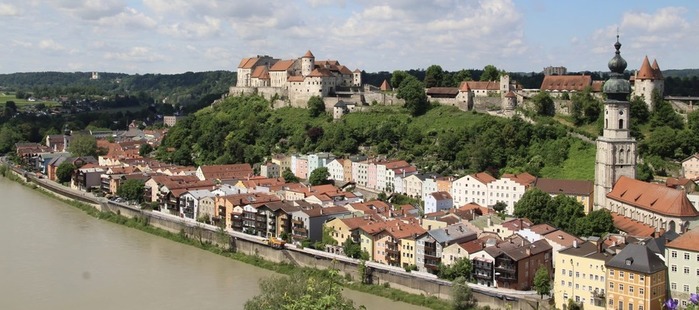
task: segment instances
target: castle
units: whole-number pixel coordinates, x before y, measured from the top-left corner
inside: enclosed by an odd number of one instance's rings
[[[661,71],[657,62],[655,59],[651,65],[647,56],[646,55],[640,68],[631,78],[631,82],[634,86],[633,97],[639,97],[643,99],[648,106],[650,112],[653,110],[652,98],[654,90],[662,97],[664,90],[664,80]]]
[[[284,60],[276,59],[266,55],[247,58],[242,59],[237,69],[237,84],[229,89],[230,95],[257,93],[268,99],[278,98],[287,101],[293,106],[305,107],[308,100],[313,96],[325,97],[351,94],[359,91],[362,85],[361,71],[357,69],[353,71],[335,60],[316,61],[313,53],[309,50],[300,58]]]

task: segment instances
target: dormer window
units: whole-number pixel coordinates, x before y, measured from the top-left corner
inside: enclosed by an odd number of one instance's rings
[[[633,258],[627,258],[625,261],[625,265],[630,266],[633,264]]]

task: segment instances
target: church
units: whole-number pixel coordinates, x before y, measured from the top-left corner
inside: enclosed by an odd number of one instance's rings
[[[603,85],[603,91],[607,97],[604,103],[604,124],[602,136],[598,137],[596,143],[595,178],[594,183],[595,209],[608,209],[613,215],[616,227],[625,233],[633,235],[662,233],[668,231],[673,231],[679,234],[686,232],[692,222],[699,220],[699,213],[689,200],[683,191],[636,180],[637,143],[630,133],[630,105],[628,99],[631,89],[631,83],[622,76],[628,64],[620,55],[621,44],[617,37],[615,56],[609,61],[608,66],[611,72],[610,77]],[[641,78],[636,77],[636,90],[640,85]],[[659,74],[659,67],[654,77],[656,82]],[[652,66],[648,65],[650,72],[654,72]],[[645,58],[642,67],[649,61]],[[657,67],[657,61],[653,64]]]

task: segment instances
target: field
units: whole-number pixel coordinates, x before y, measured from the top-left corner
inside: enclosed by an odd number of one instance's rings
[[[42,103],[48,107],[60,105],[56,102],[52,101],[42,101],[36,100],[38,101],[31,102],[25,99],[19,99],[15,97],[14,93],[6,92],[2,92],[0,95],[0,105],[4,105],[7,101],[14,101],[17,107],[24,107],[38,104]]]

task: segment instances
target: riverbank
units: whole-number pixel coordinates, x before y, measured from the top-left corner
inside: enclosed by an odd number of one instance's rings
[[[148,216],[136,216],[130,217],[120,212],[104,211],[98,210],[99,206],[76,201],[47,190],[32,182],[27,182],[23,176],[12,173],[5,173],[7,178],[18,182],[43,194],[63,202],[80,210],[93,217],[140,230],[144,232],[204,250],[245,263],[287,275],[299,270],[315,276],[330,277],[330,271],[306,267],[301,267],[285,262],[276,263],[265,259],[255,251],[251,250],[246,254],[242,244],[239,249],[231,249],[227,242],[212,242],[206,239],[215,237],[203,238],[199,237],[182,229],[179,233],[156,227],[150,221]],[[450,309],[449,301],[433,297],[411,294],[383,285],[366,285],[355,282],[351,276],[336,276],[335,280],[346,288],[416,305],[436,309]]]

